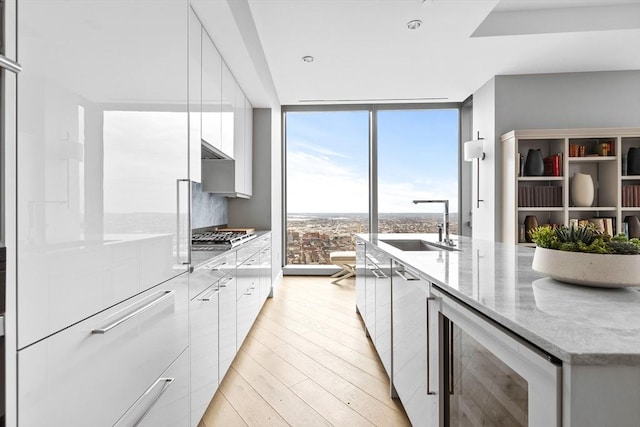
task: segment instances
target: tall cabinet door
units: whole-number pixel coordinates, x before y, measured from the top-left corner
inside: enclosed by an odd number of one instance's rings
[[[108,307],[184,272],[188,261],[188,145],[187,70],[188,4],[186,0],[72,1],[29,0],[21,2],[18,26],[20,61],[23,67],[19,80],[17,173],[18,185],[17,209],[18,305],[18,346],[22,348]]]
[[[189,37],[188,41],[189,45],[188,70],[189,79],[188,83],[189,97],[189,177],[192,181],[201,182],[201,163],[202,117],[202,80],[203,32],[201,23],[194,11],[190,7],[189,14]]]
[[[222,143],[221,102],[222,94],[221,90],[222,80],[222,59],[208,34],[203,29],[202,37],[202,139],[204,143],[216,149],[224,152]]]

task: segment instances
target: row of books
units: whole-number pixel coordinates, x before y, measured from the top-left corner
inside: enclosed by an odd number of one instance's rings
[[[562,207],[562,186],[519,186],[518,191],[518,207]]]
[[[640,185],[625,185],[622,189],[622,207],[640,207]]]

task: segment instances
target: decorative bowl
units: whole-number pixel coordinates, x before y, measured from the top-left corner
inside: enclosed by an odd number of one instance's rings
[[[640,287],[640,255],[599,254],[565,251],[536,247],[532,266],[533,270],[560,281],[573,284],[595,287],[617,288],[624,287]]]

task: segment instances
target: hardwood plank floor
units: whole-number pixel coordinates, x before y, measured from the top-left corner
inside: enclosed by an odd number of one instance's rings
[[[389,396],[389,382],[374,347],[365,335],[361,320],[355,309],[355,279],[347,279],[334,286],[329,277],[299,277],[289,276],[284,278],[274,297],[266,302],[260,314],[198,427],[287,425],[292,426],[330,425],[340,426],[411,426],[401,404]]]

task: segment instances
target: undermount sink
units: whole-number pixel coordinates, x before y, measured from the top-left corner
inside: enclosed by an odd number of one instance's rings
[[[406,239],[402,240],[381,240],[381,241],[398,249],[404,251],[416,252],[419,251],[438,251],[442,250],[453,251],[458,251],[459,249],[441,244],[436,243],[423,240],[419,239]]]

